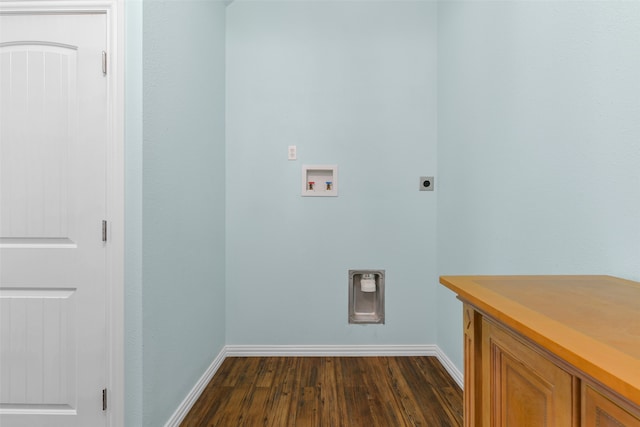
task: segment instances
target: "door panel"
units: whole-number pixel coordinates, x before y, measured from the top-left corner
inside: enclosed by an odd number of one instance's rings
[[[4,405],[12,405],[29,404],[32,409],[40,408],[68,410],[73,409],[75,400],[74,374],[76,370],[75,356],[76,348],[74,336],[69,332],[73,330],[75,310],[75,289],[29,289],[25,290],[1,290],[0,292],[1,340],[0,344],[7,358],[13,356],[15,360],[6,360],[2,362],[3,378],[0,393]],[[15,357],[19,355],[27,355],[23,358]]]
[[[2,73],[2,144],[0,177],[2,184],[0,211],[0,228],[5,238],[26,238],[67,237],[68,218],[67,181],[69,140],[75,132],[71,126],[76,118],[77,107],[75,103],[77,49],[70,46],[16,44],[3,47],[1,55]]]
[[[106,50],[106,15],[101,13],[69,14],[0,14],[0,426],[7,427],[25,426],[70,427],[106,425],[101,397],[106,381],[106,270],[105,245],[102,241],[101,224],[106,212],[107,77],[102,73],[102,52]]]

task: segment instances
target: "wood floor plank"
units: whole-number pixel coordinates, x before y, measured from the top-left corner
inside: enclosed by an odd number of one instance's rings
[[[298,400],[298,404],[296,412],[295,423],[292,425],[303,427],[315,427],[320,426],[318,414],[318,399],[317,397],[318,391],[316,387],[300,387],[300,394]]]
[[[442,410],[442,401],[437,390],[434,386],[428,379],[423,377],[422,381],[412,382],[411,392],[415,401],[419,407],[423,409],[422,414],[424,418],[425,425],[451,426],[452,424],[447,411]],[[410,378],[420,377],[422,373],[420,369],[412,358],[397,359],[400,369],[403,373],[404,378],[407,383],[411,382]]]
[[[337,358],[337,377],[336,381],[338,385],[340,394],[339,397],[345,404],[346,409],[344,421],[346,426],[357,425],[361,425],[361,410],[356,405],[356,398],[354,390],[358,383],[358,378],[359,374],[351,358]]]
[[[200,425],[213,426],[229,426],[233,425],[237,426],[241,424],[244,412],[237,409],[241,407],[243,402],[251,391],[249,387],[243,386],[239,386],[231,388],[227,388],[227,396],[225,400],[225,404],[220,406],[208,419],[202,420]]]
[[[270,358],[261,358],[260,363],[258,369],[258,375],[256,379],[256,387],[271,387],[273,384],[276,372],[277,367],[282,358],[268,357]]]
[[[288,426],[319,426],[318,413],[318,400],[316,387],[318,387],[318,370],[320,362],[320,358],[314,357],[296,358],[296,372],[294,392],[292,398]]]
[[[223,363],[181,425],[185,427],[259,427],[398,427],[409,426],[454,427],[462,426],[462,392],[436,358],[432,357],[254,357],[250,358],[228,357]]]
[[[321,361],[321,375],[319,379],[320,395],[320,406],[319,419],[322,426],[331,427],[339,427],[345,425],[341,422],[346,418],[346,405],[344,399],[338,399],[338,383],[336,379],[336,358],[324,357]]]
[[[241,425],[251,427],[263,426],[267,425],[271,392],[270,388],[264,387],[257,387],[252,390],[251,397],[247,402],[248,404],[244,413]]]
[[[301,389],[302,365],[302,358],[294,358],[291,362],[291,364],[294,368],[291,373],[290,394],[290,402],[288,410],[289,416],[286,426],[295,427],[297,422],[298,411],[298,407],[302,392]]]
[[[383,357],[372,359],[376,363],[370,363],[363,380],[375,400],[372,404],[377,406],[371,408],[374,419],[375,425],[384,426],[405,426],[409,425],[407,419],[397,409],[398,404],[396,395],[394,394],[391,379],[388,375],[388,370],[386,369],[387,359]]]
[[[279,357],[275,366],[275,370],[270,406],[268,412],[268,421],[266,425],[269,427],[279,427],[286,426],[290,417],[290,408],[293,391],[293,387],[295,371],[295,364],[291,364],[291,358]]]
[[[420,387],[420,381],[410,381],[408,383],[401,366],[397,358],[388,358],[388,371],[392,382],[392,386],[402,414],[405,418],[408,426],[429,426],[425,418],[426,413],[415,399],[412,388]]]
[[[419,370],[421,374],[431,386],[438,400],[443,411],[447,413],[448,417],[448,425],[457,427],[462,426],[463,408],[462,396],[457,385],[454,385],[451,377],[446,371],[438,359],[434,357],[430,358],[421,358],[415,357],[410,360]]]

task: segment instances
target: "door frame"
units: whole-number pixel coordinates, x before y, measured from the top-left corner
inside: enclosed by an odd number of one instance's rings
[[[68,0],[10,1],[0,0],[0,13],[105,13],[107,20],[107,42],[108,62],[107,103],[108,125],[106,171],[107,192],[106,197],[107,206],[106,219],[109,225],[108,242],[106,246],[106,263],[107,361],[106,372],[108,396],[107,425],[111,427],[123,426],[125,417],[124,406],[124,223],[124,122],[125,101],[124,80],[124,0]]]

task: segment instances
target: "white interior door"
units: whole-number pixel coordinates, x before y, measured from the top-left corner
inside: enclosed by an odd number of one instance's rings
[[[108,138],[107,79],[103,72],[103,53],[106,49],[106,15],[101,13],[0,13],[0,426],[94,427],[107,424],[102,405],[102,392],[107,380],[106,299],[106,246],[102,238],[102,224],[106,210],[106,150]]]

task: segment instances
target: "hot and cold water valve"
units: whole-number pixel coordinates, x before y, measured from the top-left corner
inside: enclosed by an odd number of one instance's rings
[[[304,196],[323,197],[332,196],[334,197],[338,195],[338,186],[337,165],[303,165],[302,170],[302,188],[301,195]]]

